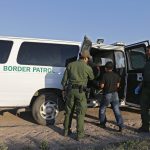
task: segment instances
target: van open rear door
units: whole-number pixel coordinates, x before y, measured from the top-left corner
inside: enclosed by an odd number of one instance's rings
[[[85,50],[89,50],[89,52],[92,46],[92,43],[90,39],[86,36],[84,36],[84,38],[81,48],[81,52],[83,52]]]
[[[140,93],[136,95],[134,91],[137,86],[143,79],[143,72],[146,61],[146,57],[145,53],[146,49],[146,46],[149,45],[149,41],[141,41],[143,42],[136,43],[131,45],[125,46],[125,51],[126,57],[127,67],[126,88],[126,104],[128,105],[137,106],[139,105],[139,101]]]

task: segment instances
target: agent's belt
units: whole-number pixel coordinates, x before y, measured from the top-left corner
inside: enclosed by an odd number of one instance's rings
[[[83,85],[74,84],[70,85],[72,84],[68,85],[68,90],[74,89],[78,89],[79,91],[79,93],[86,92],[87,91],[87,87]]]
[[[72,87],[72,89],[78,89],[82,87],[86,87],[85,86],[76,84],[74,84],[70,87]]]

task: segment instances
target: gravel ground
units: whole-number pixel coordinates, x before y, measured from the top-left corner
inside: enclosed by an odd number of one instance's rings
[[[80,149],[85,150],[89,149],[89,150],[97,148],[100,149],[108,145],[108,144],[120,142],[125,141],[132,139],[150,139],[150,133],[139,133],[135,130],[140,127],[141,123],[140,114],[139,110],[137,110],[126,108],[122,108],[122,113],[124,120],[125,124],[125,128],[122,133],[117,132],[117,128],[113,112],[109,107],[107,110],[107,117],[108,121],[106,125],[108,127],[105,129],[103,129],[98,126],[99,123],[98,118],[98,108],[89,108],[86,115],[85,122],[85,129],[86,137],[80,142],[75,140],[76,134],[76,122],[74,118],[72,126],[73,134],[68,137],[62,136],[63,130],[63,125],[61,124],[54,126],[41,126],[36,124],[33,119],[30,112],[22,113],[18,118],[15,114],[15,110],[10,110],[3,113],[0,117],[0,141],[1,145],[6,145],[10,150],[31,149],[36,149],[34,150],[42,149],[41,146],[49,147],[49,149],[54,150],[63,149],[61,150],[70,149]]]

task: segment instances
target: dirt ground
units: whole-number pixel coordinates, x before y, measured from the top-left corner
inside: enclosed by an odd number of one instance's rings
[[[79,142],[75,140],[76,134],[76,122],[74,118],[72,127],[74,132],[69,137],[65,137],[62,135],[63,131],[63,125],[61,124],[54,126],[45,126],[37,125],[34,121],[30,112],[22,113],[19,117],[15,115],[15,110],[1,111],[0,122],[0,144],[7,144],[8,149],[12,150],[29,149],[34,149],[39,150],[42,142],[46,142],[46,146],[53,150],[64,149],[75,149],[90,150],[94,148],[98,148],[99,149],[109,144],[128,140],[133,139],[150,138],[150,133],[136,133],[136,129],[140,127],[141,123],[140,114],[139,110],[137,110],[126,108],[121,109],[125,124],[125,130],[121,133],[117,132],[117,128],[112,110],[109,107],[107,110],[107,115],[108,123],[106,124],[107,128],[103,129],[98,126],[99,121],[98,120],[98,108],[89,108],[86,115],[85,122],[85,128],[86,138]]]

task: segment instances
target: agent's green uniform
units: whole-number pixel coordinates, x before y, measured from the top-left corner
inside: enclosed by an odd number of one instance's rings
[[[69,64],[66,69],[61,83],[62,83],[63,88],[67,83],[67,85],[71,87],[71,88],[68,89],[66,104],[65,108],[66,114],[65,113],[64,128],[66,133],[68,132],[69,124],[69,120],[73,118],[70,118],[70,115],[73,109],[74,104],[75,105],[77,116],[77,137],[80,138],[84,137],[84,119],[87,107],[87,103],[86,96],[84,90],[82,93],[79,89],[80,85],[84,86],[88,86],[87,85],[88,80],[93,80],[94,78],[93,72],[91,67],[89,66],[81,59],[81,60],[76,61]]]
[[[150,59],[149,59],[146,64],[144,69],[143,84],[142,89],[142,93],[140,101],[141,109],[141,114],[142,124],[142,128],[148,131],[149,131],[150,123],[150,109],[149,111],[150,107]]]

